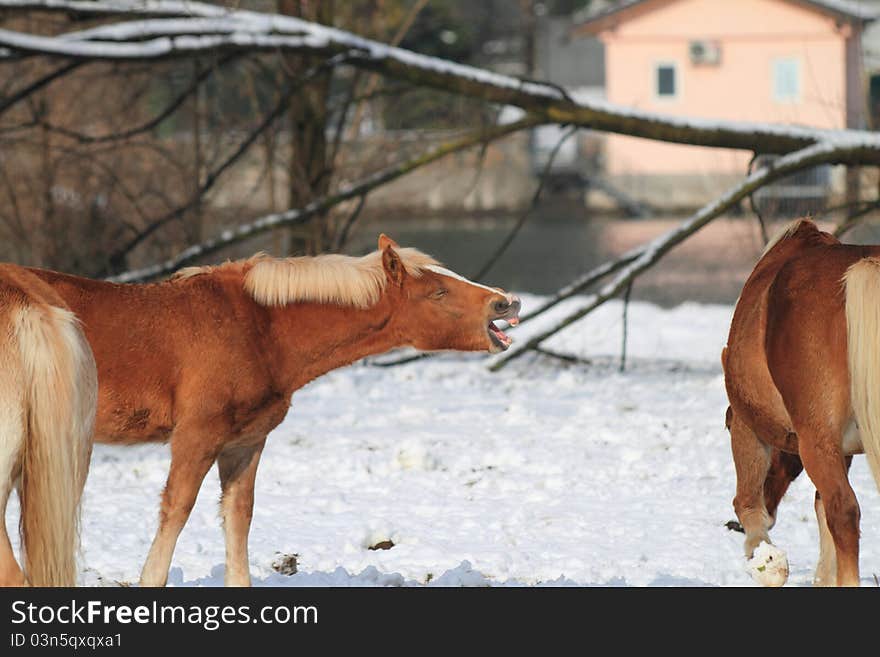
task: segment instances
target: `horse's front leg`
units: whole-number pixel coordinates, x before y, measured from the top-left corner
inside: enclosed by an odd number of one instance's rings
[[[225,582],[226,586],[250,586],[250,579],[248,549],[248,537],[252,516],[256,472],[265,441],[265,436],[258,444],[228,448],[221,452],[217,459],[222,491],[221,508],[226,544],[226,561]]]
[[[215,439],[202,431],[183,431],[177,428],[171,440],[171,463],[168,477],[162,497],[159,516],[159,525],[142,571],[140,586],[165,586],[173,554],[179,535],[187,521],[204,478],[214,461],[217,453]]]

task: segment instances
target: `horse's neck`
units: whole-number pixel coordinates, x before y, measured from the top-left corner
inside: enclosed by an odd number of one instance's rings
[[[292,304],[272,309],[272,333],[273,347],[279,351],[279,380],[287,381],[292,392],[315,378],[332,370],[349,364],[364,357],[384,352],[398,345],[397,333],[391,328],[392,306],[385,296],[372,308],[362,309],[325,304]]]

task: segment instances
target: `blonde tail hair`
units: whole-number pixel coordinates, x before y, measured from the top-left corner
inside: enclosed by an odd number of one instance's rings
[[[67,310],[43,303],[27,304],[14,313],[13,334],[20,353],[24,433],[21,454],[21,482],[20,486],[22,561],[28,582],[36,586],[75,586],[77,573],[76,560],[79,548],[79,512],[81,496],[90,461],[97,395],[97,374],[93,355],[74,314]]]
[[[880,490],[880,259],[869,257],[861,260],[850,266],[845,275],[845,305],[848,346],[848,361],[851,391],[851,401],[865,454],[875,482]]]

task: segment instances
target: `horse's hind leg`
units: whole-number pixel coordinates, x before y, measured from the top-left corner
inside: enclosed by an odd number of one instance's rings
[[[746,535],[744,545],[750,574],[759,583],[765,586],[782,586],[788,578],[788,563],[785,553],[772,545],[768,532],[773,523],[765,502],[764,490],[771,464],[771,448],[759,440],[753,431],[735,414],[731,413],[729,424],[731,443],[737,478],[736,495],[733,502],[735,511]],[[768,544],[756,554],[756,548],[763,543]]]
[[[836,440],[826,431],[822,432],[806,427],[794,426],[798,434],[798,445],[805,468],[821,498],[825,519],[834,544],[837,560],[837,586],[859,586],[859,504],[848,479],[846,461]]]
[[[814,504],[817,520],[819,535],[819,558],[814,578],[814,586],[835,586],[837,579],[837,571],[836,548],[828,524],[823,502],[817,490]],[[847,456],[846,465],[848,471],[852,461],[852,456]]]

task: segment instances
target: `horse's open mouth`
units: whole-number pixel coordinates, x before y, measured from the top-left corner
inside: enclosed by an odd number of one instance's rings
[[[490,321],[488,325],[488,331],[490,338],[494,344],[502,350],[507,350],[514,340],[503,332],[494,322]],[[518,322],[518,318],[513,318],[507,321],[514,327]]]

